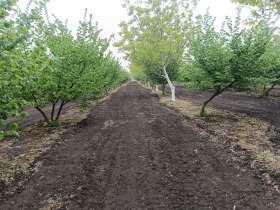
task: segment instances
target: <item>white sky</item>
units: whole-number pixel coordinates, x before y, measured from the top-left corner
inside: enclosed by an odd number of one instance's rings
[[[227,16],[234,18],[236,15],[236,9],[238,5],[233,3],[232,4],[230,0],[201,0],[198,5],[197,10],[196,12],[200,14],[204,14],[209,6],[210,10],[210,14],[215,17],[217,17],[216,22],[216,27],[218,27],[219,28],[222,23],[225,19],[226,15]]]
[[[121,6],[124,0],[52,0],[48,5],[49,14],[53,14],[61,20],[63,21],[68,19],[68,24],[71,30],[75,32],[78,25],[78,21],[83,19],[84,12],[86,7],[88,9],[88,13],[93,15],[93,21],[98,22],[99,28],[103,30],[101,34],[102,38],[108,38],[111,34],[115,34],[117,40],[118,38],[117,34],[119,30],[118,24],[122,21],[127,19],[127,13],[125,9]],[[217,24],[218,28],[226,15],[234,17],[236,13],[235,6],[237,6],[229,1],[231,0],[201,0],[197,9],[198,13],[205,13],[207,7],[210,7],[210,12],[213,16],[217,16]],[[28,1],[29,0],[20,0],[19,2],[20,8],[24,8]],[[121,58],[121,56],[114,47],[111,46],[111,50],[115,53],[116,57]],[[127,62],[122,61],[123,65],[127,67]]]

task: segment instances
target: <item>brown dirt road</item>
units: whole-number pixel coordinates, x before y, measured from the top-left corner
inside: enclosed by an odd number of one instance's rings
[[[52,151],[38,159],[43,164],[34,175],[12,196],[3,194],[0,198],[0,210],[7,210],[12,209],[19,210],[80,209],[84,210],[95,209],[223,209],[280,209],[280,198],[278,194],[264,185],[250,169],[239,165],[231,160],[231,153],[225,146],[217,144],[201,137],[183,122],[184,118],[179,116],[172,110],[160,104],[158,97],[134,82],[130,83],[112,95],[111,99],[101,104],[99,108],[91,112],[90,116],[79,125],[83,128],[72,137],[63,139],[65,144],[55,147]]]

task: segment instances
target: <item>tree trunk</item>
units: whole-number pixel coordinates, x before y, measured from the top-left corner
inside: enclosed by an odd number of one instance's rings
[[[55,120],[58,120],[61,114],[61,113],[63,106],[67,103],[63,101],[62,101],[59,108],[57,115]]]
[[[42,115],[47,123],[49,122],[49,120],[44,112],[39,106],[35,106],[35,110],[36,108]]]
[[[42,115],[47,123],[49,122],[49,119],[48,118],[42,109],[37,105],[36,107],[35,105],[35,109],[37,109]],[[33,99],[36,104],[38,104],[37,101],[37,100],[34,94],[33,95]]]
[[[175,93],[175,85],[174,87],[168,75],[166,70],[166,66],[164,66],[163,69],[164,75],[167,81],[171,91],[171,95],[172,101],[175,101],[176,100]]]
[[[162,95],[165,96],[165,88],[166,86],[164,82],[162,85]]]
[[[276,86],[276,84],[272,84],[274,85],[271,85],[271,87],[267,89],[266,90],[266,86],[264,86],[263,90],[261,95],[264,96],[269,96],[269,92]]]
[[[55,107],[58,101],[57,99],[56,101],[52,103],[52,108],[51,117],[51,121],[55,120],[54,119]]]
[[[203,102],[202,107],[200,111],[199,116],[205,116],[206,114],[205,108],[208,103],[217,96],[222,93],[229,88],[236,82],[234,81],[232,82],[228,85],[222,89],[221,88],[220,86],[216,88],[216,90],[214,94],[207,100]]]
[[[158,91],[158,85],[156,85],[155,89],[156,87],[156,91]]]
[[[209,99],[203,102],[202,107],[199,113],[199,116],[205,116],[206,114],[205,108],[207,104],[211,101],[213,100],[211,99],[213,99],[220,94],[220,89],[218,89]]]
[[[268,93],[266,89],[266,85],[264,85],[263,89],[260,94],[262,96],[268,96]]]

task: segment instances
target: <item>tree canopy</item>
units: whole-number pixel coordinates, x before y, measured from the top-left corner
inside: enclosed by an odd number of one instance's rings
[[[22,58],[21,50],[26,41],[31,35],[31,29],[32,24],[40,19],[39,11],[41,2],[34,3],[33,9],[24,13],[21,12],[15,8],[17,1],[13,0],[4,0],[0,2],[0,90],[1,94],[0,101],[0,126],[7,126],[11,128],[8,132],[0,131],[0,140],[4,138],[5,135],[17,135],[14,129],[18,127],[17,123],[8,123],[7,120],[10,117],[18,117],[25,118],[25,115],[22,109],[28,102],[19,97],[22,90],[22,80],[25,75],[24,71],[18,65]],[[13,19],[9,16],[17,14]]]
[[[261,14],[262,14],[267,11],[273,12],[274,14],[279,15],[280,13],[280,1],[278,0],[232,0],[232,2],[238,3],[242,5],[250,6],[253,14],[254,16],[258,16]],[[259,9],[256,9],[257,8]]]
[[[172,100],[175,100],[175,88],[173,85],[166,68],[170,64],[172,59],[181,60],[189,37],[189,27],[191,20],[193,4],[194,1],[168,0],[145,0],[143,1],[126,1],[125,6],[127,8],[130,19],[130,21],[120,23],[121,30],[120,34],[123,39],[115,44],[120,50],[126,54],[126,58],[135,66],[140,66],[159,75],[164,78],[165,78],[171,89],[172,93]]]
[[[57,18],[53,21],[49,21],[46,0],[36,1],[30,1],[24,13],[16,9],[16,1],[8,0],[0,3],[0,88],[1,92],[0,105],[0,126],[10,126],[8,131],[0,131],[0,141],[6,135],[17,134],[15,130],[18,127],[16,123],[7,123],[7,118],[19,116],[26,117],[22,111],[24,106],[28,104],[36,108],[43,116],[46,122],[52,125],[57,125],[63,107],[70,102],[82,102],[93,99],[99,98],[114,86],[127,81],[130,79],[128,72],[124,71],[118,60],[113,57],[109,49],[110,42],[110,38],[100,38],[100,30],[97,24],[93,24],[92,16],[85,13],[84,18],[80,23],[75,35],[69,30],[67,22],[63,23]],[[47,116],[43,108],[50,104],[52,105],[51,115]],[[13,18],[10,18],[10,14],[13,14]]]
[[[215,18],[210,15],[209,11],[203,16],[199,16],[194,24],[192,38],[189,47],[189,59],[194,66],[194,68],[189,69],[189,81],[188,86],[197,90],[214,89],[213,95],[203,103],[200,115],[206,115],[205,106],[214,98],[229,88],[244,89],[250,85],[250,79],[256,75],[257,71],[257,65],[260,58],[265,52],[267,46],[271,39],[273,30],[269,26],[265,20],[255,27],[247,28],[242,28],[241,26],[240,11],[234,22],[228,17],[219,32],[216,32],[214,25]]]

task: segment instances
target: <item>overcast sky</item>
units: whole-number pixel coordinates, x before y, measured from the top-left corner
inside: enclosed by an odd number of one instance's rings
[[[48,9],[50,14],[54,13],[56,17],[63,21],[68,19],[69,23],[68,24],[71,30],[75,32],[78,25],[78,21],[82,19],[84,14],[85,8],[87,8],[89,13],[93,14],[93,21],[99,23],[99,28],[103,30],[101,36],[104,38],[108,38],[112,34],[118,35],[119,30],[118,24],[122,21],[127,19],[126,9],[122,8],[123,0],[52,0],[48,5]],[[226,15],[233,17],[236,13],[235,6],[237,6],[229,1],[231,0],[201,0],[197,9],[197,13],[204,13],[207,7],[210,7],[210,11],[213,16],[217,16],[217,25],[219,26],[224,19]],[[19,4],[21,8],[24,8],[28,1],[29,0],[20,0]],[[122,56],[117,55],[117,50],[112,48],[111,48],[118,58]]]

